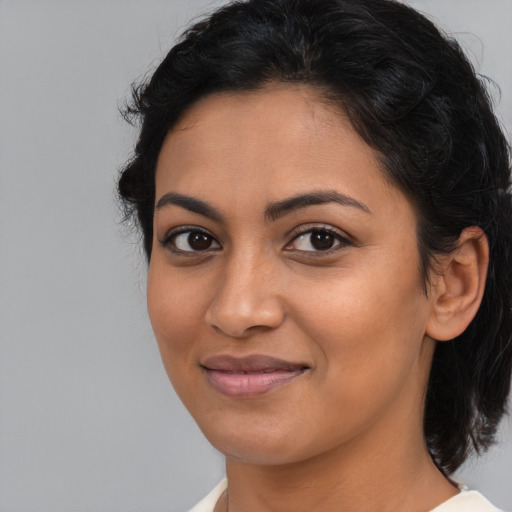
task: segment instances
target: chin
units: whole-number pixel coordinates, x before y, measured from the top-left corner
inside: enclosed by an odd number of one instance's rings
[[[314,435],[307,436],[307,432],[301,431],[298,427],[280,424],[276,419],[268,421],[252,421],[250,426],[219,421],[212,427],[212,422],[202,429],[203,434],[214,447],[228,458],[249,464],[262,465],[281,465],[299,462],[315,455],[315,446],[318,442]],[[200,421],[198,426],[202,427]]]
[[[284,446],[282,442],[275,442],[267,437],[266,441],[250,442],[246,440],[238,442],[235,440],[224,440],[214,441],[210,440],[211,444],[228,459],[232,459],[247,464],[255,465],[276,466],[295,463],[305,459],[297,453],[297,446],[291,447]]]

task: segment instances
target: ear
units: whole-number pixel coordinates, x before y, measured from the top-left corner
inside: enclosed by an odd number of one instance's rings
[[[426,328],[426,334],[435,340],[442,341],[450,340],[461,334],[467,327],[475,316],[481,303],[485,287],[489,258],[489,248],[487,238],[481,229],[477,227],[469,227],[464,230],[458,240],[457,247],[452,253],[438,257],[438,264],[432,273],[430,294],[431,312]]]

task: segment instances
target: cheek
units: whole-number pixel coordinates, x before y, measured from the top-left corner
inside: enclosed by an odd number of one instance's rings
[[[170,378],[174,382],[173,376],[182,368],[184,368],[184,363],[193,359],[197,340],[200,338],[200,328],[204,314],[204,304],[205,294],[196,289],[195,281],[181,282],[178,273],[169,272],[159,261],[151,261],[148,276],[147,299],[148,312],[164,365]]]
[[[351,269],[350,275],[339,276],[322,282],[310,282],[303,288],[309,291],[305,294],[297,289],[292,295],[303,299],[295,302],[296,318],[300,320],[300,326],[310,340],[315,340],[319,359],[336,377],[333,382],[344,382],[340,389],[346,390],[354,389],[357,397],[361,391],[370,387],[375,391],[385,379],[391,381],[401,379],[422,355],[421,349],[424,335],[428,303],[423,293],[416,269],[408,275],[406,270],[401,271],[399,265],[393,272],[388,268],[387,273],[377,266],[374,271],[369,268]]]
[[[350,438],[354,433],[373,423],[376,418],[382,418],[390,411],[396,411],[405,403],[407,409],[421,407],[425,373],[428,367],[429,355],[423,351],[423,331],[422,320],[414,321],[423,305],[413,292],[409,297],[409,304],[391,300],[385,290],[372,285],[370,296],[363,287],[351,294],[329,294],[319,303],[310,302],[308,308],[303,309],[304,327],[308,339],[314,340],[315,361],[320,362],[315,377],[317,388],[322,393],[310,400],[317,405],[317,411],[309,420],[314,423],[312,429],[323,429],[342,440]]]

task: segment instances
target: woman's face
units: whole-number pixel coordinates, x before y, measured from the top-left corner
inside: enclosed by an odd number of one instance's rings
[[[374,151],[362,141],[345,118],[319,98],[313,89],[300,86],[273,86],[254,93],[213,95],[202,100],[192,108],[166,138],[157,164],[153,246],[148,279],[148,310],[166,370],[179,396],[211,443],[228,456],[251,463],[280,464],[303,460],[321,453],[351,447],[355,443],[396,442],[404,435],[421,435],[422,404],[434,343],[425,333],[431,313],[430,299],[424,296],[417,243],[415,214],[407,198],[384,178]]]

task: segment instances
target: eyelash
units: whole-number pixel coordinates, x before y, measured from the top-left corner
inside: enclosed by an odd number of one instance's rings
[[[217,243],[220,249],[222,246],[218,240],[208,231],[196,226],[182,226],[167,233],[163,240],[160,241],[161,246],[178,255],[191,256],[195,256],[207,254],[212,252],[212,249],[207,249],[200,251],[193,250],[189,251],[183,250],[176,247],[175,242],[178,236],[185,234],[189,234],[195,233],[204,235],[212,239],[212,242]],[[218,247],[213,250],[218,250]]]
[[[314,226],[310,224],[298,228],[289,243],[287,243],[284,249],[291,252],[294,251],[303,255],[307,254],[314,257],[319,257],[336,252],[348,246],[355,245],[351,240],[340,232],[328,226],[315,224]],[[183,226],[171,231],[159,242],[161,246],[178,255],[197,257],[197,256],[210,254],[222,248],[222,244],[208,231],[197,226]],[[315,233],[328,234],[334,238],[335,245],[324,250],[304,250],[288,248],[295,242],[308,233],[311,234]],[[212,249],[209,247],[203,250],[183,250],[176,247],[176,239],[181,235],[186,234],[190,235],[194,233],[201,234],[212,239],[212,244],[219,246]]]
[[[285,249],[292,251],[295,249],[286,249],[301,237],[307,234],[319,233],[331,235],[335,241],[335,245],[325,250],[314,250],[310,251],[306,250],[294,250],[303,255],[306,253],[313,257],[320,257],[328,255],[343,249],[345,247],[354,245],[354,243],[345,235],[341,232],[329,226],[315,224],[315,225],[308,224],[300,227],[294,235],[291,241],[286,245]]]

